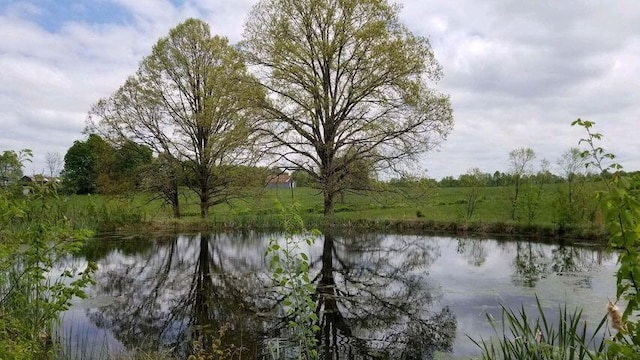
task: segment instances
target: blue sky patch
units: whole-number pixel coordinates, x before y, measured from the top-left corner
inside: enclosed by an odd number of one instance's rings
[[[0,12],[4,14],[8,13],[35,22],[45,29],[50,32],[57,32],[66,22],[79,22],[95,24],[123,24],[132,20],[131,15],[126,9],[113,1],[105,0],[89,0],[85,1],[75,0],[28,0],[22,1],[0,0]]]

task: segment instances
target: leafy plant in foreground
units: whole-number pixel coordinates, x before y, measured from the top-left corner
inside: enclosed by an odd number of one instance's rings
[[[596,141],[601,140],[602,135],[591,131],[594,122],[578,119],[571,124],[581,126],[587,131],[587,137],[580,140],[589,148],[581,154],[590,160],[587,165],[594,167],[600,171],[602,180],[606,186],[606,190],[598,193],[605,227],[609,235],[608,249],[617,251],[619,255],[618,261],[619,267],[616,273],[617,282],[616,303],[621,300],[627,303],[621,318],[620,330],[609,343],[608,354],[610,358],[640,358],[640,325],[637,320],[640,308],[640,203],[633,189],[633,183],[621,173],[622,166],[614,162],[615,156],[596,144]],[[605,162],[611,162],[608,166]]]
[[[314,237],[319,234],[315,232],[306,232],[302,218],[292,210],[283,214],[286,232],[284,242],[280,242],[276,239],[270,239],[265,255],[268,260],[270,272],[274,283],[282,297],[280,303],[284,312],[288,328],[297,346],[297,352],[296,357],[300,359],[318,359],[315,334],[319,331],[318,318],[315,312],[315,302],[313,298],[314,289],[309,274],[309,255],[304,251],[303,246],[311,246],[315,241]],[[281,359],[279,344],[272,348],[272,357]]]
[[[57,268],[56,264],[63,258],[80,250],[83,241],[89,234],[83,231],[73,230],[69,221],[65,218],[57,217],[51,209],[51,202],[57,198],[54,190],[36,185],[32,187],[29,195],[13,194],[0,189],[0,359],[22,359],[49,358],[53,356],[52,329],[60,313],[68,309],[73,298],[85,296],[83,289],[92,281],[91,275],[96,269],[95,264],[89,263],[86,269],[80,272],[72,268]]]

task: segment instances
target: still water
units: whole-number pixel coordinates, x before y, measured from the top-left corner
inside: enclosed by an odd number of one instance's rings
[[[584,317],[593,327],[603,318],[608,297],[614,298],[616,257],[600,249],[542,244],[529,241],[478,239],[425,236],[367,234],[352,236],[320,237],[307,250],[311,256],[310,273],[314,288],[314,304],[320,320],[318,336],[321,352],[331,358],[373,358],[380,357],[430,359],[439,351],[458,357],[477,355],[479,350],[470,340],[490,337],[493,331],[486,317],[487,313],[500,320],[500,304],[517,309],[522,306],[534,313],[536,293],[552,319],[560,303],[566,303],[571,311],[576,306],[584,307]],[[78,302],[63,316],[62,329],[72,351],[88,354],[115,354],[128,351],[168,349],[181,359],[189,353],[194,340],[207,342],[224,328],[223,344],[243,348],[243,358],[259,358],[275,346],[287,348],[286,317],[276,310],[283,294],[273,286],[264,255],[269,239],[278,235],[246,234],[185,234],[102,238],[91,242],[82,258],[69,259],[69,264],[81,268],[86,261],[97,261],[96,285],[88,289],[89,298]]]

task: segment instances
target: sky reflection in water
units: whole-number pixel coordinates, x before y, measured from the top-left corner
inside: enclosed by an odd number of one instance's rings
[[[465,336],[488,338],[492,331],[484,313],[500,318],[500,304],[534,310],[536,293],[553,319],[558,304],[566,302],[570,308],[583,306],[585,319],[595,326],[603,316],[607,299],[615,296],[615,257],[600,250],[525,242],[450,238],[444,237],[369,234],[356,236],[319,239],[310,250],[312,260],[311,277],[315,279],[317,305],[322,319],[321,351],[364,357],[387,354],[393,357],[431,358],[435,351],[451,352],[455,355],[476,355],[479,349]],[[90,298],[79,302],[63,317],[63,329],[73,341],[92,352],[117,352],[128,349],[156,350],[160,347],[171,347],[179,357],[188,353],[193,339],[208,340],[225,324],[231,324],[223,340],[245,348],[245,356],[257,357],[268,351],[268,343],[278,339],[282,344],[287,335],[282,316],[271,310],[280,297],[270,283],[263,256],[269,235],[255,234],[195,234],[96,240],[88,247],[84,259],[73,259],[80,267],[86,259],[98,262],[97,284],[89,290]]]

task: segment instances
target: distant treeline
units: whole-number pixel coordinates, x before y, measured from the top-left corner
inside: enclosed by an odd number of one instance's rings
[[[155,155],[149,147],[132,142],[126,142],[122,145],[115,146],[95,134],[90,134],[86,140],[75,141],[64,156],[64,167],[60,176],[64,192],[78,194],[118,194],[149,189],[164,179],[160,164],[163,160],[161,156]],[[536,172],[482,172],[478,169],[470,169],[467,173],[456,176],[446,176],[439,180],[408,175],[384,180],[378,180],[375,172],[365,168],[354,168],[347,180],[353,189],[372,189],[377,184],[386,184],[396,187],[408,186],[418,183],[426,186],[447,188],[458,187],[494,187],[515,185],[519,182],[534,182],[538,184],[551,184],[572,181],[590,181],[599,179],[600,174],[585,171],[583,164],[579,164],[582,168],[568,171],[562,176],[543,169]],[[270,176],[279,174],[284,171],[276,167],[235,165],[226,167],[224,173],[227,177],[240,178],[244,187],[260,187],[265,185],[266,179]],[[316,187],[313,178],[306,171],[298,170],[289,173],[298,187]],[[180,185],[189,186],[192,177],[188,171],[179,171],[176,179]],[[640,174],[640,170],[624,174],[632,176]],[[14,166],[15,170],[20,170],[20,166]],[[180,166],[189,170],[190,166]]]
[[[469,174],[463,174],[457,177],[449,176],[444,177],[439,181],[432,179],[433,184],[439,187],[465,187],[474,182],[483,187],[494,187],[515,185],[518,175],[497,171],[492,174],[488,173],[482,173],[478,176]],[[532,180],[537,183],[546,184],[562,183],[567,181],[566,178],[547,171],[529,175],[520,176],[520,180]],[[600,175],[598,174],[589,173],[585,174],[576,175],[576,178],[587,181],[598,180]]]

